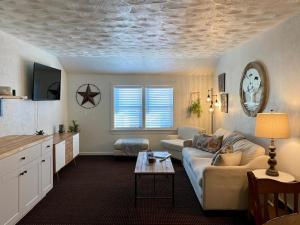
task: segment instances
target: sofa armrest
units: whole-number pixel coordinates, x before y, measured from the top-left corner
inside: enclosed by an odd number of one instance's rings
[[[179,135],[167,135],[167,139],[170,140],[178,139],[179,137]]]
[[[204,208],[209,209],[220,208],[233,209],[237,208],[246,209],[247,205],[248,199],[242,196],[247,196],[248,185],[247,176],[247,171],[258,169],[262,169],[267,168],[268,164],[267,165],[268,157],[264,155],[256,158],[247,164],[242,166],[209,166],[204,169],[202,177],[203,198]],[[218,201],[218,199],[222,199],[222,201]]]
[[[192,146],[193,143],[191,139],[187,139],[189,140],[184,140],[183,145],[183,147],[192,147],[193,145]]]

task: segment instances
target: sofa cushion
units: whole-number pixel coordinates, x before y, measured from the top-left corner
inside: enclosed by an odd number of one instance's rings
[[[222,128],[219,128],[214,134],[214,135],[219,136],[223,136],[223,139],[227,138],[232,132],[233,131],[226,130]]]
[[[161,145],[165,148],[174,150],[178,151],[182,151],[184,140],[180,139],[174,139],[172,140],[161,140]]]
[[[181,127],[179,128],[178,129],[178,133],[179,139],[185,139],[183,140],[191,139],[195,136],[194,135],[198,134],[202,132],[200,128],[192,127]]]
[[[209,158],[211,162],[213,155],[214,154],[207,152],[194,148],[190,147],[184,147],[182,151],[182,155],[184,159],[185,158],[188,162],[189,161],[193,158],[195,157],[202,158]]]
[[[204,171],[206,167],[210,166],[211,162],[211,159],[209,158],[203,158],[193,157],[190,161],[190,166],[197,180],[197,181],[202,188],[202,183],[203,171]]]
[[[250,140],[244,139],[235,143],[233,146],[234,151],[238,149],[242,151],[242,156],[240,165],[245,165],[257,157],[263,155],[265,155],[265,149],[261,146],[249,141]]]
[[[193,147],[198,148],[198,149],[212,153],[215,153],[221,148],[222,144],[223,136],[218,136],[212,135],[214,136],[203,134],[198,134],[200,135],[195,135],[193,139]]]

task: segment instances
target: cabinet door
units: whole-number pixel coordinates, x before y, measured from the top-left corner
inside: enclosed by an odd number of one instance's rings
[[[74,135],[73,138],[73,158],[75,158],[78,154],[79,156],[79,133],[78,133]]]
[[[40,197],[43,197],[52,189],[53,185],[53,169],[52,154],[48,154],[44,156],[43,155],[41,162],[41,192],[42,196]]]
[[[55,172],[58,172],[61,168],[65,166],[65,141],[63,141],[55,145]]]
[[[19,202],[19,177],[20,173],[19,169],[14,171],[7,172],[4,174],[0,175],[0,224],[3,225],[16,224],[16,222],[22,217]]]
[[[21,173],[20,178],[20,202],[23,214],[24,215],[36,205],[40,199],[40,165],[41,167],[40,159],[41,161],[40,157],[39,159],[33,161],[24,166]]]

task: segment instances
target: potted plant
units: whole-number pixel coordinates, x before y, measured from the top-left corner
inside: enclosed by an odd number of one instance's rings
[[[79,124],[74,120],[72,120],[72,124],[73,125],[69,126],[69,132],[71,132],[75,133],[79,132]]]
[[[193,114],[197,115],[198,119],[200,117],[202,112],[202,108],[200,103],[200,99],[198,98],[197,100],[193,100],[189,106],[188,105],[187,111],[190,117]]]

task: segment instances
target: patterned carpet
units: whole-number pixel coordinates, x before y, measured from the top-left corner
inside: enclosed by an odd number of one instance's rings
[[[151,225],[153,224],[164,225],[238,225],[247,224],[246,212],[212,212],[204,214],[194,192],[182,165],[177,161],[173,162],[176,173],[175,178],[175,207],[172,207],[170,199],[158,200],[140,199],[137,203],[137,207],[134,207],[134,177],[133,172],[135,165],[135,159],[117,159],[107,156],[80,156],[77,160],[78,167],[76,168],[73,163],[64,168],[60,173],[60,180],[55,182],[54,187],[42,201],[19,222],[19,224],[96,224],[119,225]],[[171,178],[162,176],[156,179],[156,195],[167,195],[171,190]],[[139,178],[139,194],[148,195],[153,193],[153,177],[147,176]]]

